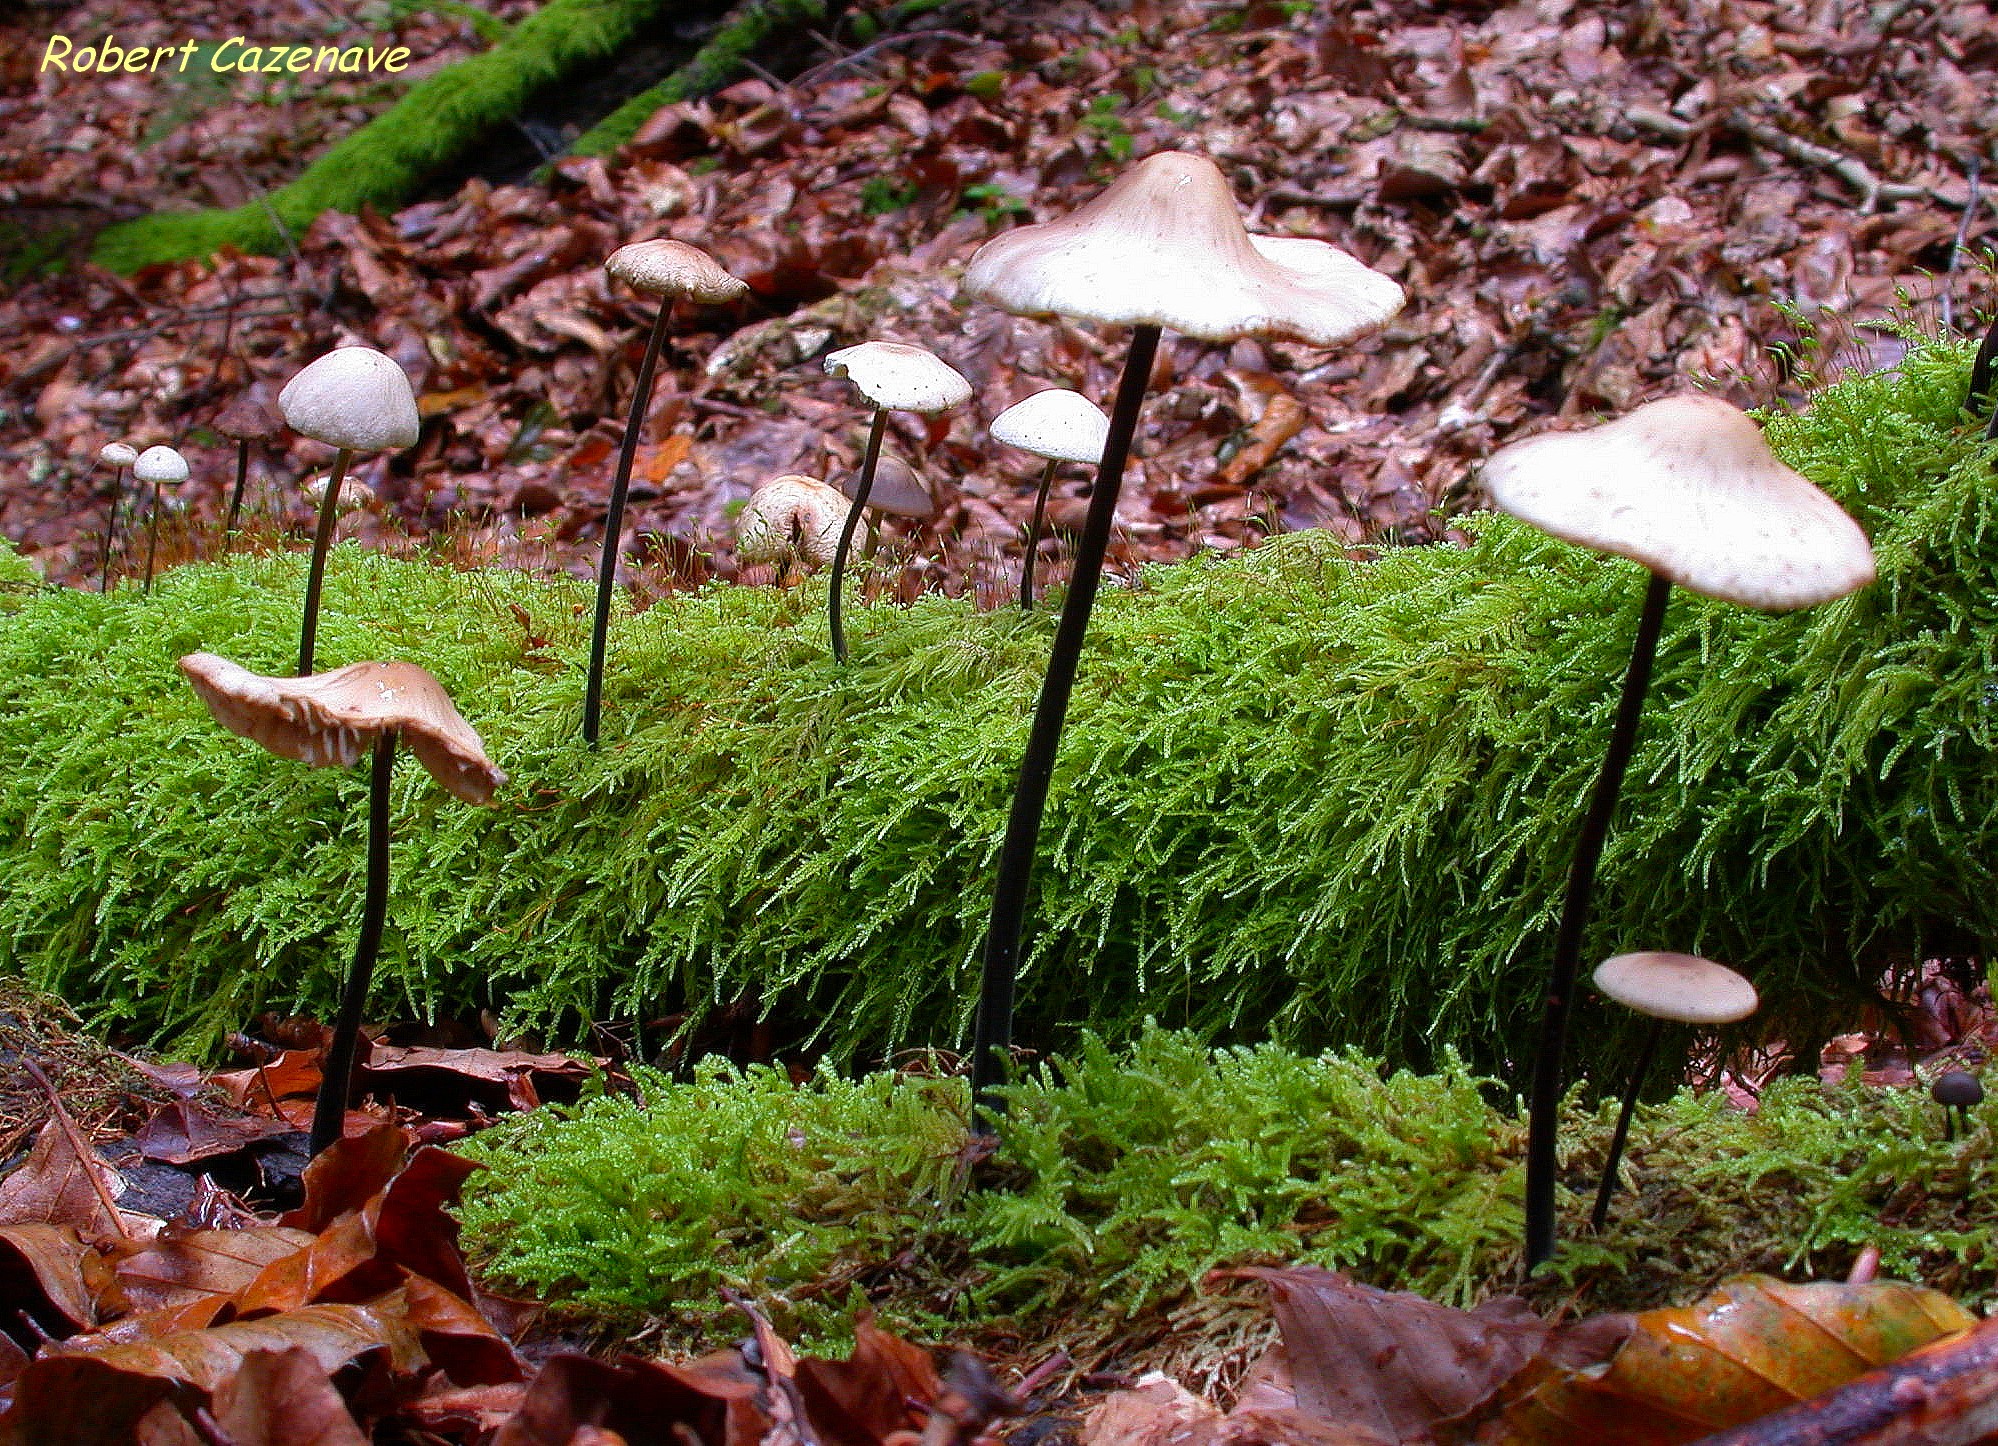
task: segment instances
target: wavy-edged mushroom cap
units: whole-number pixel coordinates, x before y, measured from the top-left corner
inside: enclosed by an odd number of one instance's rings
[[[877,460],[876,472],[869,491],[866,507],[884,513],[917,519],[927,519],[936,515],[939,509],[934,499],[913,467],[903,459],[883,451]],[[842,474],[837,485],[840,493],[850,501],[858,486],[858,473],[848,472]]]
[[[747,283],[728,272],[702,249],[673,239],[657,239],[623,245],[605,261],[605,270],[612,277],[642,292],[666,299],[684,298],[703,304],[720,304],[737,300],[749,292]]]
[[[189,467],[183,455],[173,448],[161,445],[148,448],[137,456],[131,465],[135,477],[142,481],[171,485],[185,481],[189,475]]]
[[[325,673],[293,679],[261,676],[217,655],[197,652],[180,658],[179,665],[219,724],[278,755],[318,766],[352,766],[385,731],[394,730],[426,769],[451,794],[470,803],[487,803],[506,777],[486,756],[481,739],[456,709],[442,685],[425,668],[406,662],[359,662]]]
[[[1651,951],[1618,955],[1604,961],[1594,970],[1593,980],[1602,992],[1630,1009],[1655,1018],[1702,1025],[1729,1023],[1748,1017],[1759,1006],[1757,992],[1746,978],[1724,965],[1697,956],[1668,952]]]
[[[1691,395],[1654,401],[1617,420],[1585,431],[1542,434],[1496,451],[1483,467],[1483,483],[1497,506],[1566,541],[1633,559],[1692,592],[1780,612],[1830,601],[1870,583],[1876,574],[1872,550],[1862,530],[1828,495],[1777,459],[1751,417],[1720,399]]]
[[[351,477],[343,477],[339,496],[335,504],[338,511],[346,511],[370,507],[377,501],[374,489],[367,484]],[[306,483],[304,491],[315,507],[322,505],[330,478],[323,475]]]
[[[135,448],[124,442],[109,442],[100,449],[99,460],[117,467],[129,467],[137,461],[139,454]]]
[[[372,348],[348,345],[327,353],[294,375],[279,393],[278,406],[287,424],[302,435],[339,448],[365,452],[398,450],[415,444],[421,426],[409,376],[392,358]]]
[[[800,474],[788,474],[761,484],[751,494],[736,521],[736,550],[739,561],[751,564],[782,564],[795,555],[811,566],[827,566],[832,561],[849,507],[849,499],[820,479]]]
[[[282,418],[273,410],[267,393],[260,382],[238,393],[214,419],[213,426],[218,433],[233,440],[263,440],[275,435],[283,425]]]
[[[1108,415],[1081,394],[1069,389],[1058,388],[1035,393],[1001,412],[991,423],[988,431],[998,441],[1051,461],[1099,464],[1107,438]]]
[[[970,399],[972,385],[956,370],[929,351],[919,347],[884,341],[871,341],[830,353],[823,363],[828,374],[849,378],[876,407],[930,414],[949,410]]]
[[[1213,342],[1252,336],[1290,338],[1321,346],[1334,346],[1379,328],[1403,307],[1402,287],[1331,244],[1305,238],[1251,237],[1224,178],[1213,160],[1184,152],[1161,152],[1135,164],[1090,202],[1058,220],[1016,228],[983,244],[966,265],[963,292],[1019,315],[1055,314],[1125,325],[1153,324]]]

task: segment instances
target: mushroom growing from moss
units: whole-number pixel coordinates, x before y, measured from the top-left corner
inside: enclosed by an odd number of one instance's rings
[[[408,377],[393,359],[370,347],[341,347],[317,359],[292,377],[279,394],[278,404],[287,424],[298,433],[337,448],[331,479],[320,505],[305,598],[297,672],[302,678],[313,671],[318,611],[325,569],[346,470],[353,453],[403,449],[416,443],[421,423]]]
[[[241,391],[216,417],[214,427],[216,432],[237,442],[237,469],[226,512],[224,531],[226,544],[235,534],[246,489],[251,443],[267,440],[277,434],[283,422],[270,408],[267,394],[260,384]]]
[[[829,627],[834,658],[844,664],[847,654],[842,615],[842,576],[858,521],[870,498],[876,475],[888,411],[900,409],[930,416],[959,406],[971,396],[971,384],[950,365],[923,348],[876,340],[830,353],[824,363],[827,373],[849,379],[875,407],[861,467],[834,556],[829,594]]]
[[[1944,1107],[1946,1141],[1954,1141],[1959,1120],[1968,1129],[1968,1109],[1983,1102],[1985,1091],[1976,1076],[1962,1069],[1951,1069],[1939,1074],[1930,1087],[1931,1097]]]
[[[1790,610],[1840,598],[1873,580],[1875,561],[1864,533],[1832,499],[1776,458],[1752,418],[1719,399],[1693,395],[1654,401],[1615,421],[1586,431],[1538,435],[1500,449],[1483,466],[1483,485],[1500,508],[1564,540],[1641,562],[1651,573],[1610,738],[1576,841],[1543,1008],[1530,1107],[1525,1256],[1528,1272],[1551,1255],[1555,1238],[1554,1196],[1558,1116],[1565,1039],[1597,866],[1631,754],[1672,584],[1703,595],[1769,611]]]
[[[101,561],[100,592],[109,591],[109,574],[113,561],[117,519],[122,502],[122,471],[136,462],[139,455],[138,450],[123,442],[106,443],[100,450],[99,460],[109,464],[114,468],[113,488],[106,523]]]
[[[994,439],[1045,459],[1026,536],[1020,590],[1020,606],[1029,611],[1033,605],[1033,574],[1045,506],[1057,467],[1064,461],[1100,464],[1110,419],[1093,403],[1074,390],[1058,388],[1035,393],[999,414],[988,428]]]
[[[1666,1021],[1709,1026],[1735,1022],[1753,1014],[1760,1000],[1748,979],[1724,965],[1696,956],[1670,952],[1648,951],[1614,956],[1598,966],[1593,975],[1597,987],[1608,997],[1649,1018],[1649,1024],[1622,1101],[1592,1213],[1592,1228],[1600,1233],[1607,1222],[1610,1199],[1616,1187],[1618,1167],[1639,1093],[1650,1068]]]
[[[792,473],[768,481],[754,489],[736,519],[736,551],[739,561],[753,565],[777,565],[788,574],[793,562],[808,567],[826,566],[832,561],[848,507],[848,498],[818,478]]]
[[[1246,231],[1220,169],[1206,157],[1169,151],[1143,159],[1074,213],[1058,220],[1017,228],[983,244],[966,265],[963,293],[1019,315],[1060,315],[1133,329],[1068,590],[1019,772],[1000,859],[983,959],[972,1055],[973,1091],[981,1130],[990,1130],[989,1108],[1010,1042],[1013,993],[1037,840],[1069,701],[1103,566],[1126,462],[1163,328],[1212,342],[1272,336],[1329,348],[1374,331],[1399,311],[1404,299],[1400,285],[1327,243],[1301,238],[1253,237]]]
[[[142,591],[149,593],[153,579],[164,486],[177,486],[189,477],[189,468],[184,456],[175,449],[162,445],[148,448],[138,456],[132,465],[135,478],[152,484],[148,520],[148,544]]]
[[[389,872],[389,791],[397,742],[406,742],[423,767],[453,796],[475,804],[487,803],[506,777],[486,756],[480,737],[460,715],[442,685],[422,667],[406,662],[358,662],[321,675],[290,679],[263,677],[213,653],[182,656],[178,664],[217,723],[281,756],[319,767],[350,767],[372,749],[366,885],[360,931],[327,1054],[311,1132],[310,1152],[315,1156],[340,1137],[351,1086],[362,1012],[385,921]]]
[[[675,300],[682,298],[711,306],[737,300],[748,294],[747,283],[731,275],[699,248],[671,239],[658,239],[622,246],[604,263],[608,275],[657,300],[658,306],[640,364],[608,503],[591,632],[591,649],[586,680],[582,732],[587,745],[596,747],[600,732],[603,681],[610,610],[625,509],[638,439],[652,394],[657,363]]]

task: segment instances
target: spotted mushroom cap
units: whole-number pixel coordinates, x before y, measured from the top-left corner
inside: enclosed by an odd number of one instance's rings
[[[1726,402],[1699,394],[1656,400],[1615,421],[1584,431],[1541,434],[1495,452],[1481,470],[1484,484],[1496,505],[1561,539],[1634,560],[1695,593],[1775,612],[1810,606],[1846,595],[1873,580],[1876,569],[1870,545],[1859,527],[1829,496],[1776,458],[1753,419]]]
[[[189,467],[183,455],[175,449],[163,445],[150,447],[138,455],[131,465],[135,477],[140,480],[168,485],[184,482],[189,477]]]
[[[1074,390],[1056,388],[1035,393],[1001,412],[988,428],[996,440],[1049,460],[1099,464],[1107,438],[1108,418],[1096,405]]]
[[[1617,955],[1601,963],[1592,978],[1603,993],[1639,1013],[1666,1020],[1705,1025],[1735,1022],[1753,1013],[1760,1002],[1751,982],[1727,966],[1693,955],[1653,951]]]
[[[350,345],[325,354],[294,375],[279,393],[278,406],[287,424],[300,434],[335,447],[366,452],[403,449],[416,443],[421,425],[412,388],[406,373],[392,358],[372,348]]]
[[[99,460],[117,467],[128,467],[136,462],[139,455],[138,451],[127,443],[114,441],[106,444],[100,449]]]
[[[1400,310],[1405,299],[1401,286],[1330,244],[1306,238],[1251,237],[1220,169],[1205,156],[1163,151],[1135,164],[1095,198],[1065,217],[1008,231],[981,246],[966,265],[963,292],[1019,315],[1058,315],[1124,325],[1153,324],[1213,342],[1256,337],[1289,338],[1321,346],[1334,346],[1379,328]]]
[[[956,370],[926,349],[894,342],[871,341],[828,354],[824,364],[828,374],[849,378],[876,407],[930,414],[949,410],[970,399],[972,385]]]
[[[736,550],[739,561],[751,564],[780,564],[796,557],[812,567],[831,564],[850,504],[844,495],[818,478],[792,473],[762,484],[752,492],[736,521]]]
[[[454,796],[472,803],[487,803],[506,777],[487,757],[480,737],[460,715],[442,685],[422,667],[406,662],[359,662],[328,672],[300,678],[274,678],[258,675],[216,654],[196,653],[180,658],[179,665],[219,724],[278,755],[318,766],[346,767],[356,763],[383,733],[393,729],[431,775]]]
[[[606,273],[639,291],[666,299],[684,298],[703,304],[723,304],[747,295],[748,284],[722,268],[710,255],[695,246],[672,239],[657,239],[624,245],[612,254],[605,263]]]
[[[908,462],[884,450],[878,458],[876,472],[870,488],[866,507],[877,512],[925,520],[938,514],[937,505],[918,473]],[[858,485],[859,473],[855,471],[841,474],[837,486],[842,495],[850,500]]]

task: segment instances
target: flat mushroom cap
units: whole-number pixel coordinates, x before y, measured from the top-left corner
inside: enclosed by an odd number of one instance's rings
[[[1251,336],[1290,338],[1320,346],[1335,346],[1379,328],[1403,307],[1402,287],[1331,244],[1305,238],[1251,237],[1215,162],[1184,152],[1161,152],[1139,162],[1088,203],[1058,220],[1015,228],[982,245],[967,264],[963,292],[1019,315],[1061,315],[1115,324],[1163,326],[1199,339],[1225,341]]]
[[[1539,435],[1501,448],[1482,468],[1483,483],[1498,507],[1564,540],[1633,559],[1692,592],[1776,612],[1810,606],[1843,596],[1872,581],[1876,571],[1870,546],[1862,530],[1830,497],[1778,459],[1751,418],[1723,400],[1691,394],[1650,403],[1590,431]]]
[[[831,564],[850,504],[840,492],[819,479],[800,474],[790,474],[770,480],[756,488],[736,518],[736,550],[738,559],[749,564],[782,564],[795,553],[808,565],[823,566]]]
[[[748,294],[748,284],[725,270],[704,251],[689,244],[668,238],[628,244],[616,250],[605,263],[605,272],[636,290],[666,299],[685,298],[701,304],[721,304],[736,300]]]
[[[300,678],[266,678],[209,652],[184,655],[178,663],[217,722],[278,755],[318,766],[351,767],[385,731],[395,730],[423,766],[449,792],[468,803],[487,803],[506,776],[488,760],[479,736],[459,714],[442,685],[422,667],[406,662],[359,662],[329,672]]]
[[[401,449],[415,444],[421,426],[411,385],[405,372],[392,358],[372,348],[350,345],[325,354],[294,375],[279,392],[278,405],[287,424],[300,434],[335,447],[366,452]]]
[[[1743,1019],[1754,1012],[1759,1002],[1755,988],[1746,978],[1728,967],[1700,957],[1670,952],[1640,952],[1614,956],[1597,967],[1592,978],[1605,995],[1635,1011],[1656,1018],[1694,1024],[1723,1024]]]
[[[123,442],[109,442],[100,449],[99,459],[116,467],[127,467],[136,462],[139,455],[138,450]]]
[[[1048,460],[1099,464],[1107,440],[1108,418],[1100,408],[1076,391],[1059,388],[1037,392],[1001,412],[988,427],[994,439]]]
[[[143,481],[170,484],[185,481],[189,475],[189,467],[183,455],[173,448],[165,446],[153,446],[139,454],[132,464],[134,476]]]
[[[952,367],[923,348],[893,342],[871,341],[828,354],[824,364],[828,374],[848,378],[879,408],[934,414],[956,407],[971,397],[972,385]]]
[[[869,491],[866,507],[884,513],[918,519],[934,517],[940,509],[912,466],[905,461],[884,451],[878,459],[876,473]],[[837,486],[842,495],[850,501],[860,481],[856,472],[841,475]]]

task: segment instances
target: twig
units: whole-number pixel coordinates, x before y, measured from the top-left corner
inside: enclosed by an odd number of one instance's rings
[[[795,77],[791,84],[794,88],[807,86],[849,66],[864,62],[877,53],[894,45],[927,39],[945,39],[968,45],[977,43],[975,38],[960,32],[941,29],[920,29],[885,35],[861,48],[815,66]]]
[[[20,1062],[47,1096],[53,1116],[69,1144],[119,1239],[126,1247],[137,1248],[139,1243],[127,1229],[97,1169],[92,1166],[99,1161],[95,1151],[84,1141],[47,1076],[34,1060],[23,1055]]]
[[[1953,283],[1965,245],[1971,222],[1979,203],[1979,185],[1982,159],[1974,153],[1968,157],[1966,169],[1968,190],[1966,204],[1951,245],[1944,275],[1945,279],[1940,301],[1940,319],[1945,332],[1953,327]]]
[[[1923,200],[1943,205],[1959,204],[1930,187],[1881,180],[1858,158],[1798,137],[1741,111],[1731,111],[1723,118],[1725,124],[1757,144],[1776,151],[1796,161],[1832,173],[1860,193],[1863,209],[1871,213],[1881,201]],[[1632,124],[1678,143],[1687,140],[1701,127],[1658,111],[1635,106],[1624,113]]]

